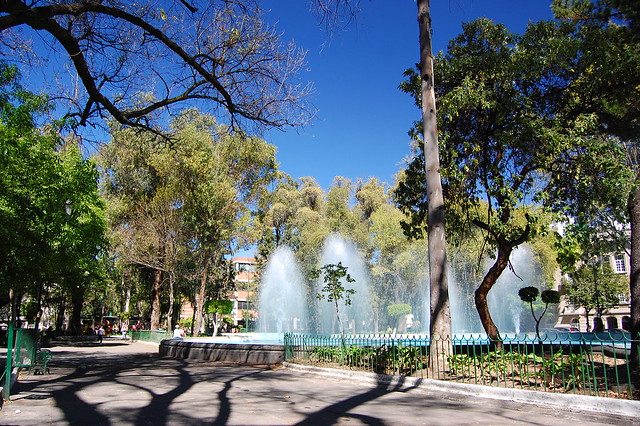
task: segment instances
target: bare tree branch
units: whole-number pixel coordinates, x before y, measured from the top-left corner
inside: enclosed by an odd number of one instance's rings
[[[313,90],[311,83],[297,81],[298,75],[304,68],[304,52],[292,45],[282,44],[278,34],[261,20],[261,11],[256,0],[224,0],[216,2],[201,2],[180,0],[167,10],[159,6],[168,4],[149,0],[133,4],[116,0],[66,2],[37,0],[29,3],[18,0],[0,0],[0,32],[2,36],[24,26],[53,38],[52,47],[59,59],[67,57],[86,91],[83,101],[74,103],[84,106],[68,115],[79,117],[81,125],[102,114],[104,109],[119,122],[129,126],[145,127],[149,113],[164,111],[175,105],[192,102],[225,113],[232,126],[252,125],[264,128],[273,127],[280,128],[305,124],[315,113],[307,99]],[[17,54],[0,44],[0,55],[11,57]]]

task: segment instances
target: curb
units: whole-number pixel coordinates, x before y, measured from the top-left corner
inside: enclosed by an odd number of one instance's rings
[[[346,379],[377,384],[384,384],[396,386],[410,386],[429,391],[445,392],[456,395],[474,396],[488,399],[503,400],[577,412],[588,412],[629,417],[640,417],[640,401],[627,400],[594,396],[580,395],[560,394],[511,388],[505,388],[440,381],[438,380],[388,375],[357,371],[308,366],[286,362],[282,365],[289,370],[342,379]]]

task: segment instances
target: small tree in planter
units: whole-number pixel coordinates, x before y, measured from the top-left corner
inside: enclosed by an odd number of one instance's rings
[[[344,325],[342,322],[340,314],[339,301],[343,300],[345,305],[351,305],[351,295],[355,294],[355,290],[351,289],[345,288],[342,281],[349,283],[356,282],[348,273],[347,267],[343,266],[341,262],[337,264],[326,264],[318,269],[314,269],[311,273],[312,278],[317,279],[322,275],[324,284],[319,293],[316,294],[317,299],[322,300],[326,299],[329,303],[333,302],[335,307],[338,322],[341,334],[343,349],[345,346],[345,338]]]
[[[553,290],[544,290],[541,294],[542,303],[545,303],[545,307],[540,317],[536,316],[533,306],[533,302],[538,298],[539,290],[535,287],[527,287],[521,288],[518,293],[522,301],[529,303],[532,315],[536,324],[536,335],[539,341],[542,340],[539,333],[539,325],[547,310],[549,304],[557,304],[560,300],[560,292]]]

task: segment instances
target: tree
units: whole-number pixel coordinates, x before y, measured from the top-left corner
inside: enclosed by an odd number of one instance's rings
[[[464,233],[471,223],[484,232],[488,247],[495,251],[495,260],[475,292],[476,307],[485,331],[494,340],[499,342],[500,336],[488,310],[487,296],[497,279],[510,265],[510,255],[515,247],[533,238],[540,228],[543,210],[530,207],[532,202],[551,203],[549,196],[553,174],[549,171],[565,166],[580,169],[578,160],[587,158],[592,153],[607,149],[615,151],[615,143],[606,139],[592,138],[597,129],[592,116],[581,115],[568,122],[558,113],[566,100],[564,88],[546,82],[561,81],[570,70],[564,43],[569,28],[560,24],[545,22],[530,24],[523,36],[512,35],[504,26],[494,24],[485,18],[463,25],[463,33],[450,43],[448,51],[439,57],[436,70],[440,77],[437,91],[440,101],[441,156],[445,195],[448,202],[448,222],[454,230]],[[405,181],[399,186],[398,195],[405,212],[413,218],[407,229],[419,230],[423,226],[427,210],[420,183],[425,156],[421,151],[407,170]],[[420,93],[419,76],[411,70],[406,73],[409,79],[401,88],[413,94],[417,103]]]
[[[391,317],[396,319],[396,329],[401,333],[407,333],[407,323],[406,316],[412,312],[411,306],[405,303],[395,303],[387,306],[387,314]]]
[[[238,248],[252,241],[253,233],[249,232],[253,206],[258,205],[275,175],[275,148],[261,139],[230,133],[227,127],[218,125],[214,119],[195,110],[186,110],[172,121],[172,139],[179,142],[172,147],[166,145],[155,135],[139,135],[130,129],[122,129],[114,132],[114,142],[103,149],[105,189],[111,193],[115,229],[121,256],[151,272],[151,321],[153,329],[160,324],[161,287],[167,278],[170,286],[180,280],[198,284],[188,293],[194,300],[195,307],[194,336],[204,330],[204,304],[209,297],[224,298],[233,281],[226,257]],[[178,270],[182,271],[182,277],[174,276]]]
[[[226,113],[232,125],[240,123],[269,127],[295,126],[306,122],[312,112],[305,99],[312,90],[311,85],[295,81],[295,75],[304,68],[304,53],[292,44],[281,43],[277,32],[262,21],[259,3],[253,0],[204,2],[187,0],[160,2],[148,0],[134,3],[115,1],[35,1],[5,0],[0,3],[0,32],[2,36],[2,53],[31,64],[41,64],[50,82],[56,81],[51,76],[52,64],[64,63],[76,75],[62,76],[63,88],[50,88],[55,98],[68,104],[70,116],[81,126],[108,114],[123,125],[155,129],[150,120],[154,112],[171,111],[180,104],[207,101],[211,108]],[[39,37],[46,43],[47,55],[40,55],[41,47],[32,48],[28,35]],[[55,58],[47,62],[49,53]]]
[[[554,13],[561,19],[566,19],[573,23],[576,36],[580,43],[575,51],[575,60],[572,66],[576,73],[570,80],[570,98],[581,102],[568,103],[565,113],[569,116],[584,112],[597,113],[599,127],[603,133],[619,138],[626,148],[627,155],[614,170],[626,170],[632,172],[633,178],[626,181],[618,179],[618,175],[601,177],[598,182],[607,180],[613,186],[618,183],[621,188],[626,188],[622,197],[619,189],[608,201],[603,199],[603,203],[618,207],[620,199],[625,201],[631,230],[631,265],[630,284],[631,306],[631,336],[640,336],[640,232],[638,228],[640,221],[640,173],[638,158],[638,132],[640,128],[640,38],[639,26],[640,8],[637,2],[630,0],[600,0],[590,1],[558,0],[553,3]],[[640,369],[640,359],[636,341],[632,342],[631,361],[634,369]],[[595,194],[600,195],[597,189],[588,191],[582,199],[588,199]]]
[[[213,316],[213,322],[214,328],[213,335],[214,337],[218,335],[218,330],[220,326],[223,321],[223,315],[228,315],[232,313],[233,309],[233,302],[229,300],[208,300],[204,306],[204,311],[208,314]],[[221,315],[220,319],[218,319],[218,315]]]
[[[44,97],[34,95],[21,87],[17,68],[0,63],[0,223],[0,280],[5,289],[14,293],[13,313],[24,294],[36,303],[38,313],[36,321],[40,318],[42,301],[48,290],[61,287],[73,302],[72,329],[79,331],[84,292],[89,285],[102,279],[103,265],[100,259],[105,246],[104,233],[103,200],[98,196],[96,167],[93,162],[84,158],[72,140],[64,145],[55,125],[41,130],[36,128],[36,118],[50,106]]]
[[[589,315],[593,310],[599,319],[606,309],[610,309],[620,304],[620,296],[627,293],[628,289],[625,281],[625,277],[618,274],[613,273],[611,266],[605,262],[592,262],[583,264],[569,274],[569,278],[563,280],[564,288],[569,302],[576,308],[582,308],[585,310],[586,322],[590,326]],[[592,328],[591,331],[597,331]]]
[[[98,158],[102,168],[103,191],[109,202],[110,237],[115,258],[142,271],[142,276],[149,281],[149,297],[151,329],[158,329],[160,325],[162,285],[166,276],[173,283],[178,260],[179,247],[184,244],[184,234],[181,227],[181,218],[175,207],[176,194],[168,184],[169,180],[166,150],[158,137],[146,134],[138,134],[129,129],[114,129],[112,142],[101,147]]]
[[[422,115],[423,144],[426,198],[427,208],[427,222],[430,281],[430,335],[448,339],[451,335],[451,321],[448,288],[445,223],[445,212],[444,197],[442,188],[440,158],[438,139],[433,59],[431,36],[430,0],[417,0],[420,48],[420,61],[418,66],[420,71],[421,88],[420,95]]]
[[[347,306],[351,305],[351,295],[355,294],[355,290],[344,287],[346,284],[351,283],[356,281],[349,275],[347,268],[340,262],[337,264],[330,264],[324,265],[318,269],[312,271],[312,278],[316,279],[322,276],[324,285],[316,295],[317,299],[322,300],[326,298],[327,302],[333,303],[336,311],[336,315],[342,338],[342,345],[345,349],[345,336],[344,325],[341,319],[340,312],[340,304],[341,300]]]
[[[557,304],[560,300],[560,295],[558,291],[548,289],[543,291],[540,298],[545,305],[543,312],[537,317],[534,310],[533,303],[537,299],[539,292],[538,288],[534,287],[525,287],[520,289],[518,293],[521,300],[530,305],[531,312],[536,324],[536,335],[540,341],[541,340],[539,332],[539,325],[547,310],[549,304]]]

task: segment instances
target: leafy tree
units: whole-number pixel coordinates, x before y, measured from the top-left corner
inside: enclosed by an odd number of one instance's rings
[[[589,316],[590,312],[594,312],[597,317],[601,317],[606,310],[614,307],[620,304],[620,295],[626,294],[628,290],[625,276],[614,273],[610,265],[606,262],[592,262],[588,263],[583,263],[579,267],[569,274],[569,278],[563,280],[564,288],[569,302],[576,308],[583,308],[585,312],[587,325],[590,325]]]
[[[8,0],[0,3],[0,30],[3,40],[3,54],[25,59],[33,64],[41,64],[50,82],[59,80],[51,77],[53,65],[62,64],[76,74],[62,79],[64,87],[50,88],[57,98],[68,103],[70,116],[75,118],[79,124],[85,124],[108,113],[121,124],[156,130],[147,121],[154,112],[172,109],[187,102],[207,100],[212,109],[226,113],[232,124],[247,122],[269,127],[295,126],[306,121],[311,114],[305,98],[311,91],[310,85],[297,82],[294,77],[304,66],[304,53],[292,44],[282,43],[277,32],[262,21],[262,11],[258,2],[253,0],[208,2],[183,0],[158,3],[150,0],[133,3],[117,1],[32,1]],[[30,35],[41,38],[53,60],[41,54],[41,48],[31,48]],[[77,85],[65,84],[70,80],[78,80],[85,93],[74,94]]]
[[[396,304],[392,304],[387,306],[387,314],[391,317],[396,319],[396,329],[401,333],[407,333],[407,328],[406,315],[411,314],[412,310],[411,306],[405,303],[398,303]]]
[[[217,336],[219,328],[223,321],[223,317],[222,316],[231,314],[233,310],[233,301],[227,300],[208,300],[204,306],[204,311],[208,314],[214,316],[213,321],[214,327],[213,336]],[[220,319],[217,315],[221,315]]]
[[[442,139],[442,171],[449,208],[449,224],[457,231],[464,230],[471,222],[484,232],[490,248],[496,250],[496,259],[475,292],[476,307],[485,330],[492,339],[500,339],[488,309],[487,296],[496,280],[508,266],[511,253],[515,247],[533,238],[542,228],[542,210],[526,207],[534,202],[542,202],[553,208],[558,199],[550,195],[559,184],[555,177],[563,169],[582,170],[593,165],[596,152],[611,153],[606,159],[612,158],[618,149],[615,141],[599,137],[596,120],[589,114],[577,115],[570,121],[562,111],[567,101],[565,86],[553,82],[564,82],[571,74],[572,51],[567,48],[567,38],[571,33],[571,27],[561,23],[545,22],[530,24],[525,33],[520,36],[509,33],[504,26],[482,19],[464,25],[462,34],[450,43],[448,52],[442,54],[436,68],[438,74]],[[419,153],[407,171],[407,178],[398,193],[407,212],[412,214],[411,230],[423,225],[426,211],[421,189],[418,185],[423,164],[423,154]],[[409,80],[401,87],[418,98],[418,77],[414,71],[407,71]],[[590,168],[601,171],[600,163]]]
[[[105,245],[104,232],[103,202],[97,191],[97,171],[94,163],[84,158],[75,144],[71,141],[65,145],[52,125],[46,132],[36,129],[36,117],[50,107],[45,98],[33,95],[21,87],[17,69],[0,62],[0,226],[0,281],[16,296],[14,302],[18,302],[25,293],[38,305],[38,322],[42,302],[48,288],[61,287],[73,302],[72,329],[78,331],[84,299],[83,294],[88,286],[102,279],[104,266],[99,258]]]
[[[129,262],[151,271],[151,323],[154,328],[158,326],[161,318],[161,287],[166,279],[171,287],[178,282],[198,283],[187,293],[195,295],[195,307],[194,336],[204,329],[203,308],[208,297],[222,298],[233,281],[226,256],[256,238],[250,231],[252,207],[259,204],[275,174],[275,148],[262,140],[229,133],[227,127],[219,126],[213,118],[188,109],[174,120],[172,138],[179,142],[173,148],[162,144],[158,138],[148,134],[140,137],[130,129],[118,130],[111,145],[103,150],[106,190],[112,194],[115,236],[121,255]]]
[[[346,288],[345,284],[351,283],[356,281],[349,275],[347,268],[340,263],[336,264],[330,264],[324,265],[318,269],[312,271],[311,277],[317,280],[321,275],[324,285],[316,295],[317,299],[322,300],[326,298],[327,302],[333,303],[336,311],[336,315],[342,337],[343,348],[345,336],[344,325],[340,316],[340,304],[341,300],[347,306],[351,305],[351,295],[355,294],[355,289]]]
[[[163,153],[162,145],[156,137],[148,135],[140,135],[130,130],[114,130],[112,142],[101,147],[99,158],[103,171],[103,187],[108,200],[112,244],[115,257],[127,265],[131,265],[143,271],[142,277],[149,279],[151,328],[158,329],[160,322],[161,288],[165,276],[174,278],[179,246],[184,244],[184,235],[180,227],[180,219],[175,208],[176,195],[168,185],[167,169],[164,168],[166,157]]]
[[[640,7],[637,2],[626,0],[606,0],[588,1],[558,0],[553,3],[554,11],[559,18],[568,20],[574,24],[576,38],[580,40],[572,67],[575,73],[569,81],[571,98],[580,102],[569,103],[565,113],[569,116],[584,112],[592,112],[597,114],[599,126],[603,133],[617,137],[624,145],[626,153],[612,170],[616,171],[625,170],[633,175],[627,182],[619,178],[619,172],[612,175],[604,174],[594,181],[597,185],[566,199],[574,206],[576,199],[589,200],[595,196],[610,214],[609,222],[615,222],[620,210],[627,213],[631,228],[631,267],[630,282],[631,304],[631,334],[637,336],[640,332],[640,232],[637,228],[640,223],[640,176],[638,162],[637,136],[640,124],[640,56],[638,22]],[[640,366],[637,345],[634,341],[632,351],[632,363],[636,371]],[[601,191],[599,186],[602,182],[610,187],[620,186],[617,191]],[[587,228],[578,224],[579,232]],[[620,209],[621,202],[626,204]]]

